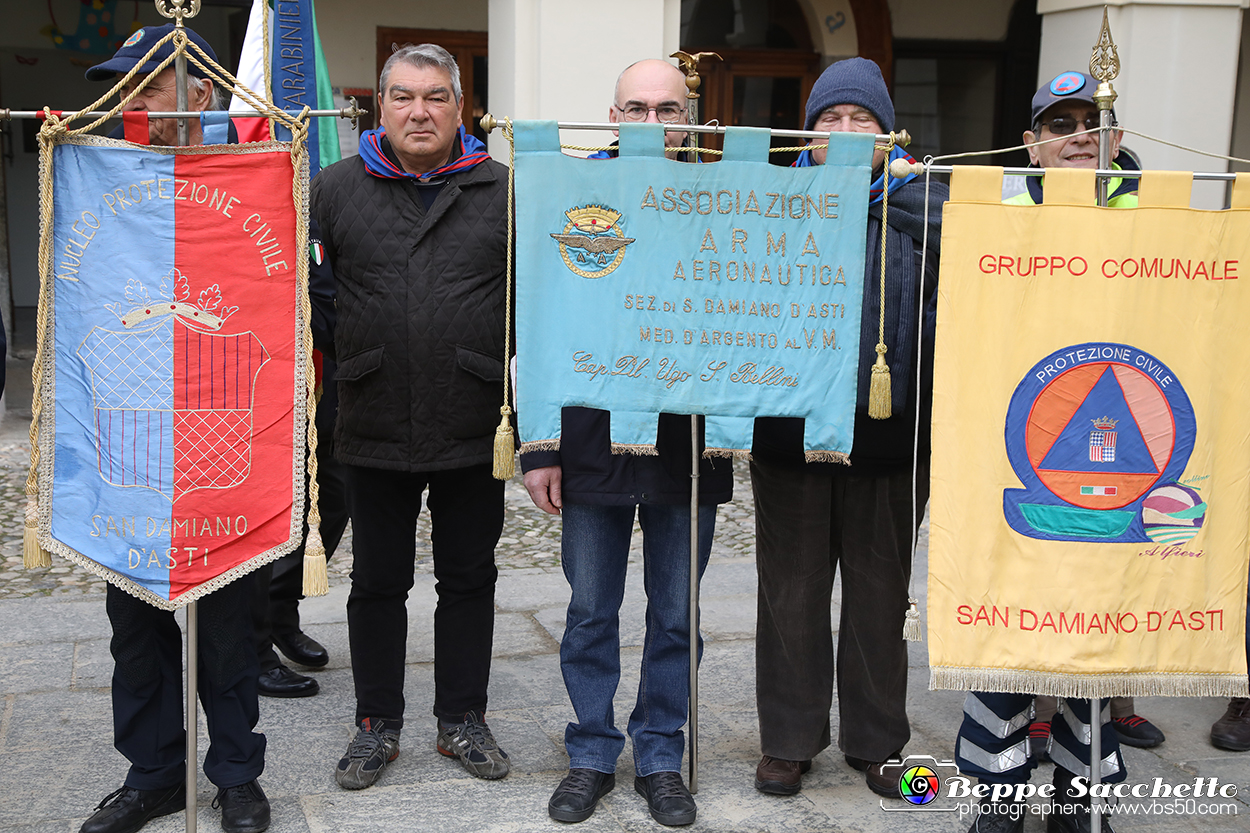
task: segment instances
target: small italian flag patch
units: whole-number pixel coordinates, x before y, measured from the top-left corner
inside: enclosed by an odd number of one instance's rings
[[[323,263],[324,257],[324,248],[320,241],[316,240],[310,242],[310,257],[314,264],[319,266]]]
[[[1080,495],[1101,496],[1113,496],[1117,495],[1117,487],[1113,486],[1080,486]]]

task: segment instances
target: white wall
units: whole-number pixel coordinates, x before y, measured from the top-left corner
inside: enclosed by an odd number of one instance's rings
[[[1232,123],[1243,15],[1238,0],[1209,0],[1207,4],[1173,3],[1124,3],[1110,7],[1109,23],[1121,64],[1120,76],[1112,82],[1118,97],[1115,106],[1120,125],[1166,140],[1210,152],[1228,155],[1231,145]],[[1044,13],[1039,83],[1067,69],[1088,70],[1091,51],[1099,33],[1102,19],[1102,5],[1077,8],[1068,0],[1039,0],[1039,12]],[[1176,149],[1127,134],[1123,142],[1141,156],[1145,169],[1227,171],[1227,162]],[[1221,208],[1226,190],[1221,183],[1195,183],[1191,205],[1202,208]]]
[[[675,51],[680,20],[678,0],[489,0],[490,77],[488,94],[491,112],[500,118],[606,122],[617,76],[628,65],[643,58],[662,58]],[[612,141],[611,134],[602,132],[564,133],[561,137],[572,143],[606,145]],[[506,158],[506,144],[498,132],[491,135],[490,150],[496,158]]]
[[[364,87],[377,90],[376,31],[378,27],[386,27],[486,31],[488,27],[487,0],[365,0],[316,0],[317,23],[332,83],[340,87]]]

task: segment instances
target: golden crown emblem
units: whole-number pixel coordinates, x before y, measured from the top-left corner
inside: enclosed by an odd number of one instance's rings
[[[1118,421],[1109,417],[1100,417],[1092,420],[1094,427],[1098,429],[1108,430],[1113,429],[1116,427]]]
[[[621,213],[610,208],[597,205],[589,205],[582,207],[575,207],[565,212],[566,216],[579,232],[599,234],[615,230],[615,225],[621,217]]]

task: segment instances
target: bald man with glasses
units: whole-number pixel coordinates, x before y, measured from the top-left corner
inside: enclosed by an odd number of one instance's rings
[[[644,797],[653,819],[668,826],[693,824],[698,809],[681,776],[689,691],[689,622],[691,435],[689,416],[659,414],[655,456],[611,453],[609,411],[566,406],[563,411],[560,449],[522,454],[525,486],[537,507],[551,514],[562,514],[561,563],[572,590],[560,652],[561,670],[577,720],[567,725],[564,738],[570,769],[549,800],[550,818],[569,823],[588,820],[600,799],[614,788],[617,759],[625,747],[625,735],[614,722],[613,699],[620,680],[620,610],[623,600],[635,516],[643,533],[643,580],[647,601],[639,690],[626,729],[633,746],[635,790]],[[660,60],[644,60],[627,67],[618,80],[608,119],[612,122],[684,122],[685,78],[673,65]],[[700,576],[710,555],[717,506],[732,497],[731,460],[701,460],[698,522]],[[667,132],[665,144],[672,153],[681,150],[687,133]],[[594,154],[592,158],[612,160],[616,148]]]

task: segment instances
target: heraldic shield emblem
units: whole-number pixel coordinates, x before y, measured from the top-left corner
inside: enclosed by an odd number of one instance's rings
[[[72,559],[128,592],[164,608],[177,608],[292,550],[302,537],[309,364],[302,339],[307,325],[298,268],[307,258],[296,230],[307,225],[306,203],[294,199],[290,147],[275,143],[248,145],[223,155],[212,148],[145,148],[102,139],[70,138],[53,149],[54,197],[52,256],[43,277],[51,311],[44,333],[38,453],[38,538],[45,549]]]
[[[121,313],[121,305],[111,307],[125,329],[122,333],[96,326],[77,352],[91,372],[99,476],[114,486],[150,488],[173,501],[196,489],[234,487],[245,481],[251,469],[254,381],[269,357],[262,343],[250,332],[227,334],[218,332],[237,308],[223,308],[219,286],[207,287],[192,304],[187,279],[175,269],[161,282],[160,294],[154,300],[142,283],[132,281],[127,288],[128,302],[136,305]]]

